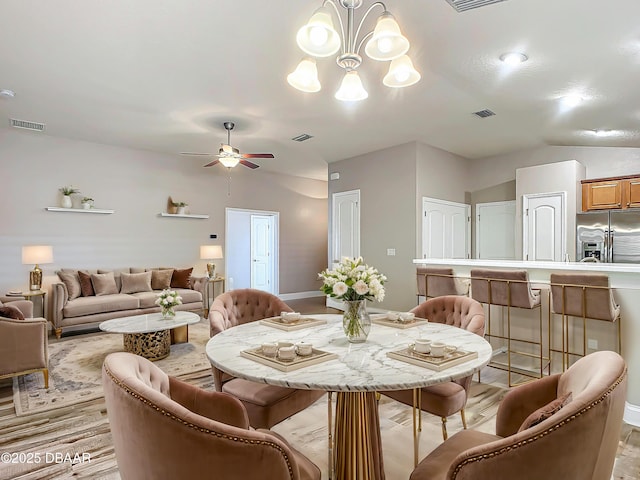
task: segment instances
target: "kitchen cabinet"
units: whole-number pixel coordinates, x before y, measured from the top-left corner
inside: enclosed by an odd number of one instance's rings
[[[602,179],[582,180],[582,211],[635,208],[640,207],[640,175]]]

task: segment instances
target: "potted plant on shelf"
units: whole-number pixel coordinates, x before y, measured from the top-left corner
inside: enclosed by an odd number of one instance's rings
[[[81,193],[78,189],[72,186],[64,186],[58,190],[63,194],[62,198],[61,207],[66,208],[72,208],[73,204],[72,203],[71,195]]]
[[[185,207],[189,205],[188,204],[184,202],[172,202],[173,205],[176,209],[176,214],[184,214],[185,212]]]
[[[94,199],[90,197],[83,197],[81,201],[81,202],[83,209],[91,209],[93,206]]]

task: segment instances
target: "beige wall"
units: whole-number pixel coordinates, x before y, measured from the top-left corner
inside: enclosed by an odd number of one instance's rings
[[[77,141],[0,128],[0,175],[4,181],[1,195],[0,212],[0,292],[26,288],[30,266],[21,264],[21,246],[31,244],[53,245],[55,264],[42,266],[46,277],[51,277],[56,269],[63,267],[108,268],[163,265],[195,266],[194,274],[204,275],[206,262],[199,259],[199,245],[212,243],[225,244],[225,207],[280,211],[280,294],[319,290],[317,274],[326,264],[327,236],[327,182],[318,181],[239,168],[233,170],[231,176],[231,194],[227,196],[228,182],[225,168],[202,169],[202,158],[180,157]],[[70,184],[78,187],[82,193],[95,198],[95,207],[116,210],[113,215],[100,215],[47,212],[44,207],[59,205],[59,188]],[[209,219],[162,218],[157,215],[165,210],[169,195],[175,200],[188,202],[191,213],[208,214]],[[218,270],[223,271],[224,261],[217,261]],[[209,240],[209,234],[218,234],[217,240]]]

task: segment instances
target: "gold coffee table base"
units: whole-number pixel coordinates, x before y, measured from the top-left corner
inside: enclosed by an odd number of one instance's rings
[[[131,333],[123,334],[124,347],[125,351],[138,355],[153,361],[159,360],[167,357],[170,353],[171,337],[169,329],[160,331],[144,333]]]

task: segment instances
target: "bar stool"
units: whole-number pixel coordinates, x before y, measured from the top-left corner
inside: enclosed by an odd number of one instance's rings
[[[471,294],[473,299],[488,305],[487,326],[485,337],[502,339],[507,341],[507,367],[494,362],[488,364],[495,368],[506,369],[508,373],[508,383],[510,387],[516,385],[511,382],[512,372],[534,378],[541,378],[544,373],[544,362],[550,358],[544,356],[543,339],[543,325],[540,290],[532,289],[526,270],[508,270],[472,269],[470,273],[471,277]],[[538,340],[512,337],[511,332],[511,307],[530,310],[539,309]],[[506,336],[493,334],[491,330],[491,305],[507,306],[507,331]],[[539,360],[539,376],[521,368],[513,367],[512,362],[512,354],[535,358]],[[512,342],[524,343],[537,347],[538,354],[516,350],[512,349]]]
[[[469,282],[456,277],[452,268],[440,267],[417,267],[416,271],[417,279],[417,289],[418,303],[420,303],[419,298],[421,295],[427,300],[431,298],[450,295],[455,295],[468,296],[469,290]]]
[[[621,354],[621,323],[620,308],[615,302],[612,291],[609,285],[609,277],[605,274],[594,274],[590,273],[582,274],[571,273],[567,274],[551,274],[550,279],[553,313],[562,315],[562,347],[563,371],[569,367],[570,356],[585,356],[587,349],[587,319],[600,320],[617,324],[618,353]],[[583,325],[582,353],[572,352],[570,348],[569,335],[569,317],[581,317]],[[557,348],[550,351],[558,352]]]

